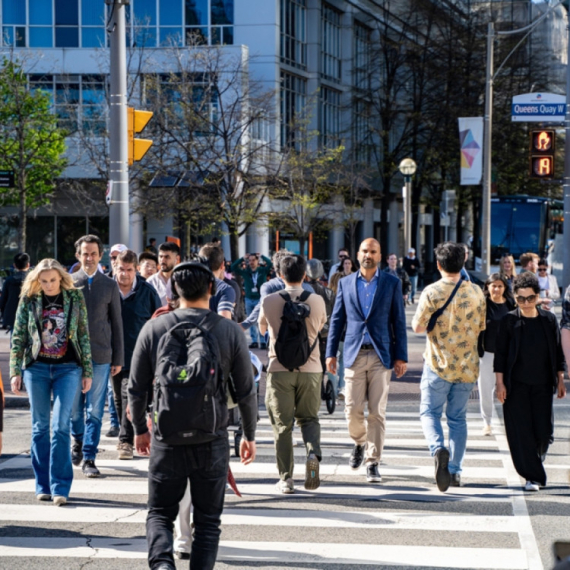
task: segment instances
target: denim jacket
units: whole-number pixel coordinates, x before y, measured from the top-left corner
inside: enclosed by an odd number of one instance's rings
[[[41,343],[42,296],[41,293],[33,297],[22,297],[17,310],[12,339],[12,348],[10,354],[10,378],[21,375],[22,371],[31,365],[37,358],[40,352]],[[62,290],[64,301],[64,311],[67,316],[71,308],[71,314],[67,321],[69,327],[67,334],[79,360],[79,364],[83,370],[83,377],[91,378],[93,373],[92,367],[87,312],[82,290],[73,289],[71,290]]]

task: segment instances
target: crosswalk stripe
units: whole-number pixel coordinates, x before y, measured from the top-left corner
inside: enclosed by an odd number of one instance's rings
[[[367,512],[345,511],[341,512],[315,511],[300,509],[266,509],[226,508],[222,516],[222,525],[226,527],[233,525],[305,527],[324,528],[344,528],[449,531],[509,533],[517,532],[518,524],[514,516],[441,515],[429,513]],[[20,521],[33,520],[39,523],[72,523],[80,521],[84,523],[112,523],[145,524],[147,513],[145,508],[135,509],[131,508],[109,507],[98,508],[78,506],[71,503],[64,508],[55,508],[48,503],[33,505],[0,504],[0,521]]]
[[[440,568],[448,567],[452,555],[454,568],[476,569],[491,568],[498,570],[522,570],[526,568],[526,557],[523,551],[517,549],[483,548],[458,548],[414,546],[355,544],[348,545],[329,543],[221,541],[218,557],[219,562],[262,562],[273,563],[277,560],[284,564],[291,562],[298,563],[360,565],[368,564],[380,566],[392,564]],[[85,539],[75,538],[58,538],[56,548],[53,538],[35,537],[0,537],[0,548],[4,557],[29,557],[32,552],[35,557],[79,558],[98,559],[120,558],[143,559],[147,557],[147,540],[124,538],[117,539],[101,538],[90,538],[88,546]]]

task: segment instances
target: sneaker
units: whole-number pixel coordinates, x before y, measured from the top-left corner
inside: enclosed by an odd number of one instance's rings
[[[306,469],[305,482],[304,486],[306,490],[313,490],[317,489],[320,485],[319,470],[319,461],[314,453],[310,453],[307,459],[306,464]]]
[[[45,494],[41,493],[36,495],[36,499],[39,501],[50,501],[51,499],[51,495],[49,494]]]
[[[339,401],[343,401],[345,400],[345,396],[344,389],[341,389],[338,394],[338,399]]]
[[[114,438],[119,436],[120,431],[120,427],[116,426],[112,426],[109,430],[105,435],[107,437]]]
[[[123,460],[133,460],[133,445],[127,442],[120,442],[117,447],[118,449],[118,459]]]
[[[191,555],[190,554],[190,553],[182,551],[175,551],[174,555],[175,557],[176,558],[180,560],[190,560]]]
[[[278,492],[282,493],[283,494],[290,494],[294,493],[294,482],[292,478],[287,478],[289,479],[278,481],[277,485],[276,485]]]
[[[265,343],[260,343],[260,349],[264,350],[267,349],[267,344]]]
[[[349,460],[349,464],[352,469],[355,470],[359,469],[362,463],[364,458],[365,446],[363,445],[355,445]]]
[[[259,346],[257,342],[254,342],[249,345],[250,350],[251,349],[257,349]]]
[[[533,482],[527,480],[525,485],[524,490],[528,492],[538,492],[540,487],[538,483]]]
[[[82,445],[82,441],[75,440],[72,446],[71,455],[72,464],[75,466],[79,466],[83,459]]]
[[[82,467],[82,471],[85,476],[89,478],[96,478],[101,476],[100,472],[96,466],[94,460],[84,460]]]
[[[459,473],[455,473],[450,475],[450,486],[453,487],[461,487],[461,476]]]
[[[57,495],[53,497],[53,502],[55,506],[62,506],[67,504],[67,498],[63,496],[57,496]]]
[[[491,436],[492,434],[492,430],[491,426],[486,424],[482,429],[482,432],[481,432],[483,436]]]
[[[434,458],[435,462],[435,476],[437,487],[441,492],[445,492],[450,487],[451,477],[448,467],[449,461],[449,451],[445,448],[441,447],[436,450]]]
[[[367,473],[366,474],[366,478],[368,482],[381,482],[382,480],[381,474],[379,472],[377,463],[373,463],[375,464],[368,464],[366,469]]]

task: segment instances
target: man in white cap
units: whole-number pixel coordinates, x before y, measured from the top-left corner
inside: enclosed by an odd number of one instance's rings
[[[416,253],[414,248],[409,248],[408,255],[404,258],[403,263],[403,270],[407,273],[411,283],[411,289],[408,301],[410,304],[414,303],[414,298],[416,293],[419,273],[421,267],[421,263],[414,253]]]
[[[110,251],[110,255],[111,267],[107,275],[110,277],[114,277],[118,255],[128,249],[126,245],[122,244],[116,244],[111,247]]]

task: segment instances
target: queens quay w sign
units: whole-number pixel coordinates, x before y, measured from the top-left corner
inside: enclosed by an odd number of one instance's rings
[[[557,94],[547,93],[531,93],[514,96],[512,100],[512,121],[525,122],[557,122],[564,121],[566,110],[566,96]]]

